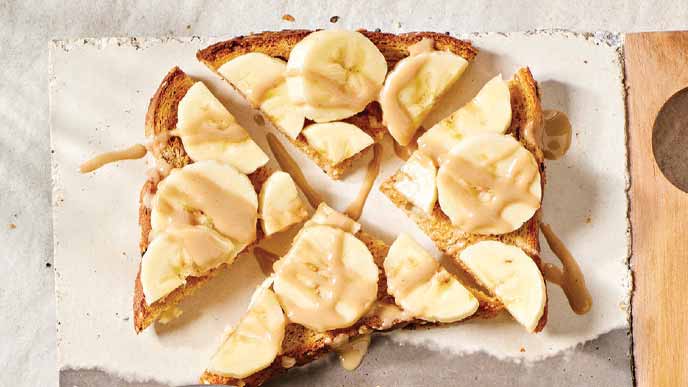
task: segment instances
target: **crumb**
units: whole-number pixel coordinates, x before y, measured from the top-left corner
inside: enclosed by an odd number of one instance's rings
[[[586,60],[584,60],[584,64],[588,64],[588,61]]]
[[[333,16],[329,19],[330,23],[337,23],[339,19],[339,16]]]
[[[376,28],[374,31],[379,33],[380,31],[381,33],[381,29],[380,28]]]
[[[123,251],[122,254],[124,256],[126,256],[126,252]]]
[[[401,22],[397,22],[397,24],[396,22],[397,28],[401,28],[402,26]]]
[[[129,317],[125,317],[124,316],[123,321],[129,321]]]
[[[522,345],[521,348],[518,350],[522,353],[526,352],[526,350]]]
[[[189,30],[191,29],[191,25],[190,24],[186,26],[186,29]]]
[[[15,225],[17,224],[11,223],[8,225],[9,229],[16,229],[17,226]]]
[[[284,21],[293,22],[295,21],[295,19],[292,15],[288,14],[284,14],[282,17],[283,22]]]
[[[587,224],[591,224],[592,220],[590,215],[589,214],[586,218],[585,223]]]
[[[45,266],[47,267],[45,268],[51,268],[52,266],[53,265],[49,262],[46,262]]]
[[[255,114],[253,117],[253,121],[258,125],[260,126],[264,126],[265,122],[263,116],[259,114]]]
[[[51,151],[51,154],[54,154],[55,152],[55,151],[53,148]]]

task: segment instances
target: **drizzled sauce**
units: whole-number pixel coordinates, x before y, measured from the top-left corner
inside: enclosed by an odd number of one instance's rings
[[[354,201],[349,206],[345,212],[348,217],[355,220],[359,219],[368,196],[373,184],[379,173],[382,153],[382,145],[378,143],[373,146],[373,157],[369,163],[367,168],[367,172],[358,194]]]
[[[79,169],[81,173],[89,173],[107,164],[123,160],[130,160],[143,158],[147,153],[147,147],[141,144],[137,144],[123,150],[113,151],[102,153],[81,164]]]
[[[550,248],[562,263],[562,269],[548,263],[543,266],[543,274],[546,280],[560,286],[564,292],[573,311],[577,314],[584,314],[588,312],[592,305],[592,298],[587,288],[583,274],[577,262],[565,245],[554,233],[549,225],[541,223],[540,227]]]
[[[343,368],[350,371],[356,369],[360,364],[363,358],[367,352],[371,341],[371,334],[365,334],[354,338],[350,341],[343,344],[335,348],[335,350],[339,356]]]
[[[266,136],[269,146],[277,161],[281,168],[290,175],[296,184],[304,194],[313,208],[317,208],[322,201],[322,200],[314,189],[310,186],[297,163],[293,160],[284,147],[279,141],[274,134],[268,133]]]
[[[552,160],[556,160],[564,156],[568,150],[571,144],[572,131],[572,127],[568,117],[564,112],[553,110],[544,110],[544,129],[542,135],[542,147],[545,158]]]
[[[400,144],[392,138],[393,147],[395,155],[400,159],[406,161],[410,158],[413,153],[418,149],[418,145],[417,140],[421,132],[417,131],[414,137],[408,145],[404,146]]]

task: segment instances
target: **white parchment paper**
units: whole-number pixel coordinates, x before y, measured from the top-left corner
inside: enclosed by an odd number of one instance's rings
[[[243,312],[253,287],[263,279],[253,258],[247,255],[181,306],[185,315],[168,326],[156,325],[137,337],[134,333],[131,312],[133,283],[138,263],[138,192],[145,178],[146,160],[132,161],[108,166],[88,176],[78,174],[78,165],[93,154],[143,141],[143,123],[147,103],[166,72],[175,64],[195,78],[204,80],[266,151],[265,129],[255,124],[253,111],[230,89],[195,60],[195,51],[215,41],[196,37],[180,39],[108,39],[56,42],[51,45],[51,122],[53,149],[55,251],[59,368],[99,368],[128,378],[180,384],[197,381],[227,324],[235,323]],[[545,108],[561,109],[569,113],[575,132],[570,152],[563,160],[547,163],[548,182],[545,193],[544,218],[565,241],[579,261],[593,297],[594,306],[589,314],[577,317],[570,310],[560,288],[550,286],[549,321],[544,333],[531,336],[511,320],[477,321],[446,328],[392,333],[394,341],[419,343],[458,354],[480,350],[501,358],[538,360],[627,324],[626,306],[629,291],[626,174],[623,88],[616,35],[583,36],[564,32],[467,35],[482,51],[444,104],[428,121],[436,121],[472,97],[482,84],[498,72],[508,79],[519,66],[529,65],[539,82]],[[364,209],[361,222],[367,230],[390,242],[404,230],[437,254],[431,241],[377,190],[377,185],[400,166],[387,142],[381,173]],[[286,144],[309,180],[331,206],[343,210],[357,193],[365,171],[361,167],[341,182],[333,182],[307,159]],[[554,261],[546,247],[543,252],[545,261]]]

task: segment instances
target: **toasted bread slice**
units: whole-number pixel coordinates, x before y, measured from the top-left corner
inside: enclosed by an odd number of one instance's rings
[[[529,255],[542,270],[539,241],[539,226],[540,210],[520,228],[510,233],[499,235],[484,235],[465,233],[453,225],[450,220],[442,211],[437,202],[431,215],[416,207],[403,196],[394,186],[400,177],[399,171],[381,184],[380,189],[394,204],[405,212],[436,244],[441,250],[452,257],[454,261],[470,275],[470,270],[464,265],[458,257],[462,250],[472,244],[484,240],[496,240],[519,247]],[[517,138],[535,157],[540,170],[542,188],[545,184],[545,172],[542,153],[539,144],[522,135],[526,125],[533,125],[534,130],[539,130],[543,124],[542,111],[536,82],[528,68],[521,68],[509,83],[512,111],[512,122],[507,132]],[[535,331],[540,331],[545,326],[547,319],[547,306]],[[474,277],[475,282],[480,282]]]
[[[145,122],[145,133],[147,137],[154,137],[176,129],[178,104],[195,81],[177,67],[168,72],[150,101]],[[141,282],[140,265],[135,284],[133,305],[134,315],[134,325],[136,332],[140,332],[154,322],[165,312],[171,309],[187,296],[191,294],[219,272],[223,265],[199,277],[188,277],[186,284],[176,289],[166,296],[150,305],[146,302]],[[141,228],[140,250],[143,257],[149,243],[149,234],[151,230],[151,211],[148,198],[155,194],[157,187],[158,179],[149,179],[144,185],[140,194],[139,221]],[[180,168],[193,162],[187,154],[179,137],[171,136],[160,148],[159,154],[155,156],[160,158],[167,164],[173,168]],[[267,167],[261,167],[248,176],[257,193],[271,172]],[[261,238],[262,233],[257,224],[257,241]]]
[[[218,70],[222,65],[234,58],[247,53],[258,52],[287,61],[291,51],[296,44],[313,31],[307,30],[285,30],[274,32],[266,32],[246,36],[242,36],[214,44],[198,52],[196,57],[213,71],[222,77]],[[469,42],[457,39],[448,35],[430,32],[419,32],[400,34],[394,34],[361,30],[360,32],[373,42],[379,49],[386,59],[390,70],[400,60],[409,55],[408,48],[424,38],[433,39],[437,50],[449,51],[460,56],[469,61],[473,60],[477,54],[477,50]],[[336,164],[330,162],[307,143],[305,136],[301,134],[295,139],[285,136],[290,141],[317,164],[321,169],[334,179],[339,179],[343,177],[354,161],[369,152],[372,145],[360,152]],[[380,106],[377,102],[371,102],[365,110],[343,121],[356,125],[373,138],[374,142],[380,142],[387,131],[382,122],[382,112]],[[306,125],[312,122],[307,120]]]
[[[270,366],[243,379],[228,377],[206,371],[201,377],[200,382],[206,384],[216,384],[252,387],[259,386],[271,379],[286,372],[292,367],[305,365],[334,350],[336,343],[344,342],[358,336],[370,333],[393,330],[404,327],[414,328],[439,324],[415,319],[394,320],[386,324],[381,317],[373,313],[364,317],[351,327],[323,332],[316,332],[293,322],[287,325],[281,352],[275,359]],[[360,230],[356,235],[368,247],[379,269],[377,303],[384,305],[395,305],[394,298],[387,293],[386,279],[382,265],[389,249],[388,244]],[[503,305],[495,298],[490,296],[478,289],[470,286],[466,286],[475,295],[479,302],[479,308],[471,318],[488,318],[493,317],[503,310]]]

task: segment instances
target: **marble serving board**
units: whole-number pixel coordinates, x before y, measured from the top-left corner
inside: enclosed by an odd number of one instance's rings
[[[247,305],[250,294],[263,277],[253,256],[245,256],[181,305],[184,315],[169,325],[157,324],[138,336],[133,331],[132,304],[133,284],[139,260],[138,194],[151,160],[120,162],[84,176],[77,171],[80,163],[94,154],[144,141],[143,124],[148,101],[169,69],[177,65],[194,78],[204,81],[268,153],[265,132],[275,130],[255,119],[256,113],[235,93],[195,59],[195,51],[221,39],[190,37],[157,39],[114,38],[55,41],[50,44],[50,110],[53,157],[53,202],[59,365],[63,385],[105,385],[97,380],[175,385],[195,382],[218,344],[225,326],[236,323]],[[591,348],[579,345],[613,330],[628,330],[629,270],[627,262],[630,251],[628,211],[624,92],[619,34],[577,34],[560,31],[543,31],[524,33],[462,34],[480,49],[477,59],[426,124],[432,124],[470,99],[486,80],[501,72],[508,79],[518,67],[528,65],[538,81],[544,107],[567,112],[575,129],[571,149],[561,161],[547,161],[547,182],[543,207],[544,221],[550,223],[578,259],[593,298],[593,308],[587,315],[573,315],[560,288],[549,285],[549,322],[542,334],[530,335],[508,318],[471,322],[443,328],[394,332],[374,341],[371,355],[360,369],[352,373],[342,372],[332,359],[321,361],[286,379],[294,385],[358,385],[408,385],[445,383],[453,372],[455,380],[481,377],[497,384],[519,374],[532,385],[545,385],[557,379],[540,378],[533,370],[567,366],[570,357],[578,358],[579,366],[600,367],[589,357],[575,357]],[[365,229],[390,243],[399,232],[407,232],[440,257],[430,240],[377,190],[378,184],[402,165],[386,141],[381,171],[360,219]],[[311,162],[283,141],[311,184],[331,206],[342,211],[356,195],[365,173],[366,158],[343,181],[333,182]],[[629,378],[628,363],[619,371],[604,374],[611,379]],[[454,364],[450,374],[432,371],[435,364]],[[557,262],[543,243],[543,260]],[[630,339],[619,336],[617,345],[627,348]],[[397,359],[396,367],[380,359]]]

